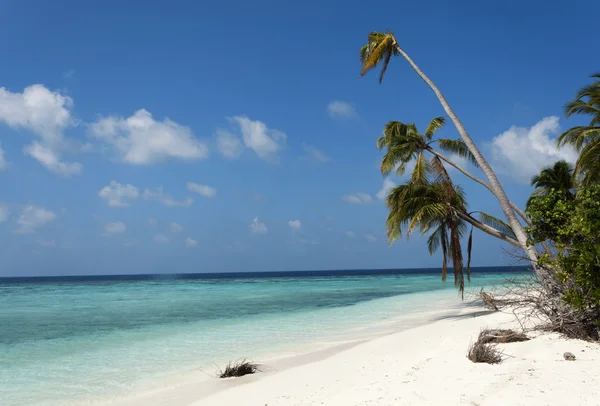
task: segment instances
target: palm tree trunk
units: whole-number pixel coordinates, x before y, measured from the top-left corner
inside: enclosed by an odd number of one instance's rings
[[[524,228],[518,219],[503,188],[491,167],[477,147],[439,89],[420,69],[408,55],[397,43],[394,38],[394,45],[398,51],[428,86],[433,90],[445,111],[451,119],[468,149],[470,150],[478,164],[488,179],[492,192],[496,197],[507,220],[519,242],[519,247],[524,251],[531,262],[535,272],[544,286],[547,286],[549,275],[547,271],[537,266],[538,253],[535,247],[527,243],[528,238]]]
[[[430,147],[426,149],[453,167],[472,180],[480,184],[485,187],[494,194],[492,187],[490,185],[490,184],[479,178],[478,178],[442,154]],[[528,217],[515,203],[509,202],[512,207],[516,213],[520,215],[526,223],[530,226],[532,225],[531,221]]]

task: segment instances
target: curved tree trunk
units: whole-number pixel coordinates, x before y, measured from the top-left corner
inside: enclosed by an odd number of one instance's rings
[[[474,226],[476,228],[494,237],[511,244],[518,248],[521,248],[520,242],[499,231],[498,230],[483,223],[465,213],[456,212],[457,216]]]
[[[496,197],[507,220],[519,242],[519,246],[526,254],[530,260],[537,275],[541,282],[546,286],[549,276],[547,271],[537,266],[538,253],[534,246],[528,245],[527,240],[528,238],[524,228],[518,219],[503,188],[491,167],[475,144],[439,89],[420,69],[408,55],[397,43],[394,38],[394,45],[396,49],[412,67],[415,71],[435,93],[445,111],[453,122],[456,128],[468,149],[470,150],[478,164],[488,179],[492,192]]]
[[[428,148],[427,150],[441,159],[453,167],[472,180],[480,184],[485,187],[494,194],[492,187],[488,183],[481,179],[473,175],[465,169],[448,158],[444,155],[436,151],[432,148]],[[509,202],[512,207],[523,219],[531,227],[531,221],[528,217],[515,203]]]

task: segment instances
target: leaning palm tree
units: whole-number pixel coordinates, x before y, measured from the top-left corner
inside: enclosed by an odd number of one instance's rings
[[[386,225],[388,239],[391,244],[405,233],[407,239],[418,226],[423,234],[432,231],[427,241],[429,252],[433,255],[440,247],[443,255],[442,270],[442,280],[446,280],[448,258],[452,259],[455,284],[464,295],[464,273],[461,240],[469,224],[472,225],[468,240],[466,276],[469,281],[473,232],[474,227],[519,247],[510,226],[500,220],[483,212],[479,212],[479,221],[466,211],[467,204],[464,193],[460,187],[453,184],[441,160],[436,156],[421,170],[415,169],[409,181],[394,188],[386,199],[389,212]]]
[[[574,176],[573,177],[574,170],[573,165],[563,160],[556,162],[553,166],[544,168],[540,173],[532,178],[531,183],[536,189],[531,196],[528,202],[528,207],[531,200],[537,197],[546,195],[553,190],[563,193],[568,198],[572,198],[575,187]]]
[[[574,100],[570,102],[565,106],[566,114],[569,117],[576,115],[585,115],[591,117],[589,125],[573,127],[561,135],[558,141],[558,145],[561,146],[568,144],[572,145],[580,154],[575,167],[575,174],[580,176],[583,185],[587,185],[600,182],[600,80],[598,80],[593,83],[581,89]],[[596,73],[590,77],[600,79],[600,74]]]
[[[382,161],[381,168],[383,175],[388,175],[394,168],[399,176],[403,175],[409,162],[415,163],[413,177],[420,176],[419,172],[426,169],[428,162],[424,157],[424,152],[428,152],[455,168],[471,179],[492,190],[489,184],[473,175],[454,161],[433,147],[437,144],[442,151],[465,159],[477,168],[478,166],[474,156],[461,139],[456,140],[450,139],[433,139],[434,135],[445,125],[445,117],[438,117],[431,120],[425,133],[421,135],[414,124],[407,124],[397,121],[391,121],[386,124],[382,135],[377,141],[377,149],[388,149]],[[529,219],[523,211],[510,201],[510,203],[518,214],[529,224]]]
[[[360,57],[362,64],[361,76],[365,75],[368,71],[381,64],[382,68],[379,78],[380,84],[383,79],[392,56],[400,55],[408,62],[415,71],[435,93],[446,113],[453,122],[463,141],[474,157],[477,163],[486,176],[489,182],[490,189],[497,199],[506,218],[518,241],[520,248],[526,253],[542,283],[546,284],[549,276],[547,271],[537,266],[538,255],[535,247],[528,244],[528,236],[523,226],[519,221],[511,204],[503,188],[491,167],[475,144],[439,89],[423,72],[400,46],[393,33],[372,32],[368,36],[367,44],[360,48]]]
[[[431,254],[441,248],[443,258],[442,269],[442,280],[446,281],[448,257],[452,260],[455,284],[458,288],[460,293],[464,294],[464,270],[461,240],[467,229],[467,223],[456,212],[466,213],[466,203],[463,190],[456,186],[437,182],[411,181],[394,188],[387,197],[386,201],[389,211],[387,222],[388,238],[391,244],[405,233],[407,239],[416,228],[420,228],[422,234],[431,233],[428,239],[428,247]],[[467,276],[470,280],[470,269],[468,269]],[[468,254],[470,262],[470,248]]]

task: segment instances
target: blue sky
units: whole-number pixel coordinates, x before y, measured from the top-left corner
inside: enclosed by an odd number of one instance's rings
[[[0,1],[0,148],[0,250],[3,260],[0,275],[250,271],[440,266],[439,256],[430,257],[419,235],[388,247],[385,236],[384,180],[378,169],[380,155],[374,144],[387,120],[414,122],[421,128],[443,112],[434,95],[401,59],[393,60],[383,84],[378,86],[375,73],[359,80],[358,48],[371,30],[393,30],[404,48],[443,91],[465,126],[496,168],[512,200],[522,204],[530,192],[527,181],[536,170],[560,158],[573,159],[572,151],[554,149],[555,134],[579,121],[563,117],[562,106],[600,65],[600,56],[586,39],[589,35],[586,17],[600,12],[599,2],[462,2],[391,2],[368,8],[364,2],[240,2],[147,1],[143,2],[13,1]],[[474,245],[474,265],[501,265],[515,262],[497,241],[479,234]],[[500,213],[491,194],[454,173],[455,180],[466,188],[471,209]],[[450,124],[440,136],[458,136]],[[386,183],[402,181],[392,176]]]

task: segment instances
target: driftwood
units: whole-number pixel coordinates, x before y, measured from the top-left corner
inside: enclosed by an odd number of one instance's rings
[[[528,341],[529,339],[525,333],[517,332],[513,330],[507,329],[485,329],[480,332],[478,340],[484,344],[495,343],[495,344]]]
[[[481,291],[479,295],[485,306],[491,310],[511,309],[524,331],[535,329],[539,330],[557,332],[567,337],[587,340],[598,341],[600,337],[598,322],[600,318],[600,308],[591,308],[583,310],[571,307],[562,300],[563,294],[569,287],[566,283],[562,285],[556,284],[551,291],[543,287],[535,277],[518,277],[520,278],[509,279],[503,287],[503,292],[494,294]]]

